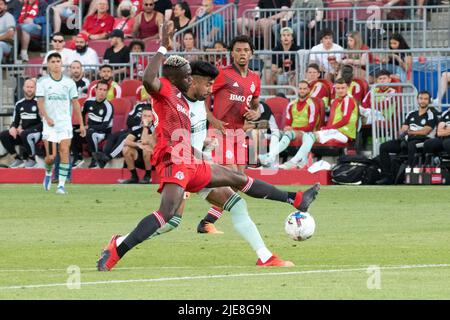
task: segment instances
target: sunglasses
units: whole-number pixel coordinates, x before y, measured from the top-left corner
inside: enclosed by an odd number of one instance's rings
[[[144,3],[144,6],[148,6],[151,7],[155,5],[154,3]]]
[[[63,40],[58,40],[54,39],[51,41],[59,43],[63,43],[65,41]]]

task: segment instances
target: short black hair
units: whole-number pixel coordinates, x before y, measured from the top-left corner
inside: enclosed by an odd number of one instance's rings
[[[329,36],[334,37],[334,33],[331,29],[327,28],[324,29],[320,31],[319,39],[322,40],[324,37]]]
[[[145,51],[145,43],[141,40],[134,40],[129,43],[129,48],[131,52],[132,47],[136,45],[140,46],[142,51]]]
[[[184,30],[183,39],[186,34],[191,34],[195,40],[195,35],[193,31],[191,30],[186,30],[185,32]]]
[[[53,52],[50,54],[49,55],[47,58],[47,62],[49,62],[51,58],[55,58],[54,57],[61,59],[59,60],[62,60],[61,54],[55,51],[56,52]]]
[[[229,49],[230,52],[233,51],[235,44],[240,42],[241,43],[248,43],[251,49],[252,53],[254,52],[254,48],[253,43],[250,37],[246,35],[240,35],[233,38],[230,44]]]
[[[308,68],[312,68],[314,69],[318,72],[320,73],[320,69],[319,65],[315,63],[311,63],[310,65],[309,63],[306,70],[310,69]]]
[[[382,69],[378,71],[375,76],[377,78],[381,76],[386,76],[390,77],[391,76],[391,72],[385,69]]]
[[[53,40],[55,36],[59,36],[63,37],[64,40],[64,34],[60,32],[56,32],[52,34],[51,39]]]
[[[340,78],[336,80],[335,83],[336,84],[347,84],[346,80],[344,78]]]
[[[218,76],[219,72],[218,70],[212,63],[204,61],[193,61],[191,62],[190,63],[191,71],[191,75],[194,76],[199,76],[210,77],[214,79]]]
[[[301,82],[300,80],[298,84],[300,85],[302,83],[306,84],[308,87],[309,88],[310,88],[310,84],[305,80],[301,80]]]
[[[108,68],[112,70],[113,70],[113,67],[112,66],[108,64],[105,64],[101,66],[100,65],[99,70],[105,69],[103,68]]]
[[[152,111],[152,107],[149,103],[145,103],[142,107],[142,111],[143,111],[147,110]]]
[[[103,80],[99,80],[96,85],[96,89],[97,87],[98,89],[99,85],[103,84],[107,86],[108,88],[109,86],[109,85],[108,81],[101,79]]]
[[[429,100],[431,100],[431,96],[430,92],[426,90],[421,90],[423,91],[418,92],[417,98],[418,97],[421,95],[428,95]]]

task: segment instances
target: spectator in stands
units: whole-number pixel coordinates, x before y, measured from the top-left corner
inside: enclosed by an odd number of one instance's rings
[[[324,13],[323,9],[324,5],[322,0],[293,0],[291,3],[291,9],[303,9],[300,11],[291,11],[282,19],[282,23],[274,25],[273,30],[274,34],[278,34],[282,27],[285,23],[294,30],[301,33],[300,34],[301,47],[307,49],[311,48],[311,40],[314,39],[314,30],[319,22],[323,20]]]
[[[437,127],[437,138],[430,139],[424,142],[424,151],[426,155],[426,164],[431,164],[432,166],[431,157],[434,155],[439,155],[440,152],[445,152],[450,155],[450,109],[449,109],[443,113],[439,123]]]
[[[108,86],[108,82],[104,80],[101,80],[96,84],[95,97],[87,99],[84,104],[82,114],[85,121],[86,135],[85,140],[88,145],[88,150],[90,154],[99,151],[99,143],[105,139],[110,134],[112,129],[114,112],[112,104],[107,100]],[[97,167],[96,159],[92,159],[89,168]],[[79,136],[77,136],[78,140]]]
[[[106,143],[102,151],[100,151],[92,154],[100,168],[104,168],[109,161],[122,155],[122,151],[124,144],[123,142],[131,131],[136,131],[140,127],[142,130],[142,114],[144,108],[149,108],[151,111],[150,97],[143,86],[137,88],[136,97],[136,103],[132,110],[128,114],[126,123],[127,127],[108,136]]]
[[[159,39],[160,30],[160,26],[162,25],[164,18],[163,14],[155,10],[155,0],[143,0],[143,11],[136,16],[135,21],[133,28],[133,34],[134,38],[145,40],[150,39]]]
[[[124,141],[124,145],[122,151],[127,167],[131,174],[131,178],[120,182],[123,184],[132,184],[136,183],[147,184],[151,183],[151,165],[150,161],[153,151],[151,146],[152,142],[151,134],[154,132],[153,119],[153,113],[150,106],[145,106],[142,110],[141,123],[130,131]],[[145,174],[141,182],[139,179],[136,168],[145,169]]]
[[[24,98],[17,102],[14,109],[13,120],[9,130],[6,130],[0,133],[0,140],[5,149],[12,155],[15,155],[15,159],[9,167],[14,168],[22,167],[31,168],[36,165],[35,157],[36,149],[36,144],[41,140],[43,127],[41,117],[37,105],[37,101],[35,97],[36,87],[36,83],[34,79],[27,79],[24,83],[23,88]],[[25,150],[23,157],[16,153],[15,146],[23,146]]]
[[[327,124],[318,131],[308,133],[304,132],[302,136],[302,144],[295,157],[282,165],[278,168],[284,169],[288,169],[300,166],[307,162],[307,157],[314,143],[317,141],[322,144],[329,142],[331,140],[335,140],[343,144],[355,139],[357,130],[358,118],[358,107],[357,103],[351,95],[348,95],[348,86],[344,79],[340,78],[335,82],[336,90],[336,94],[337,98],[332,101],[330,115]]]
[[[107,39],[108,35],[113,29],[114,22],[114,18],[108,13],[109,7],[108,0],[98,0],[96,7],[96,12],[91,15],[87,16],[83,24],[81,33],[85,34],[89,40],[96,40]]]
[[[50,50],[46,55],[43,61],[44,65],[48,64],[47,63],[47,58],[50,54],[54,52],[58,52],[61,55],[63,68],[61,69],[64,71],[66,66],[70,65],[70,64],[73,60],[73,58],[74,50],[69,49],[65,47],[65,42],[64,35],[60,32],[56,33],[54,33],[51,38],[51,43],[53,50]]]
[[[200,52],[200,50],[195,47],[195,37],[192,31],[190,30],[184,32],[183,39],[183,52]],[[199,55],[184,55],[183,57],[189,61],[194,61],[198,60],[201,56]]]
[[[306,75],[306,79],[310,86],[310,97],[321,99],[323,102],[325,109],[328,110],[329,106],[331,93],[332,89],[323,79],[320,79],[320,75],[321,75],[319,66],[314,63],[307,66]]]
[[[52,7],[53,13],[53,32],[58,34],[61,30],[62,22],[62,18],[67,20],[68,18],[73,17],[77,14],[76,9],[79,3],[79,0],[67,0]]]
[[[80,61],[84,67],[85,72],[88,76],[92,76],[96,71],[99,64],[99,59],[98,55],[94,49],[88,47],[88,39],[87,35],[83,33],[79,33],[75,39],[75,51],[72,56],[74,60]]]
[[[214,5],[213,0],[202,0],[202,6],[197,9],[195,16],[191,19],[190,24],[193,24],[197,21],[206,18],[200,26],[200,36],[202,43],[203,47],[212,47],[212,46],[216,40],[220,40],[223,38],[225,25],[224,24],[224,19],[222,15],[214,12]]]
[[[353,69],[354,76],[358,78],[366,78],[366,66],[368,62],[372,62],[372,56],[369,52],[367,53],[346,53],[343,58],[342,64],[351,65]],[[369,50],[369,47],[362,42],[362,38],[360,32],[356,31],[352,31],[347,36],[347,50]]]
[[[337,75],[339,64],[342,60],[344,50],[340,45],[333,43],[334,32],[330,29],[323,29],[320,34],[320,41],[321,43],[313,47],[310,52],[310,63],[317,63],[319,66],[324,78],[328,79],[333,81]],[[326,51],[332,51],[332,53],[326,53]]]
[[[260,156],[260,161],[263,166],[272,166],[276,161],[276,157],[287,148],[291,142],[296,139],[301,139],[305,132],[312,132],[318,129],[320,122],[320,111],[321,104],[319,100],[310,96],[310,87],[308,82],[304,80],[299,83],[299,88],[298,98],[290,103],[287,108],[285,126],[282,132],[278,134],[279,143],[274,145],[271,144],[269,148],[269,153]],[[301,155],[299,151],[289,162],[285,163],[284,168],[287,169],[294,167],[302,167],[306,165],[306,156],[303,160],[302,153]]]
[[[142,79],[143,77],[144,71],[148,64],[148,58],[141,56],[134,56],[132,61],[133,65],[133,78],[137,78]],[[134,41],[130,42],[129,46],[131,53],[140,53],[145,51],[145,44],[143,41],[139,40],[132,40]]]
[[[129,63],[130,59],[130,52],[129,47],[125,45],[124,40],[124,31],[116,29],[111,32],[109,36],[111,40],[111,47],[106,50],[104,56],[104,62],[112,64],[125,64]],[[113,70],[113,75],[117,76],[118,75],[126,75],[127,71],[127,67],[121,67]]]
[[[280,35],[281,35],[280,43],[271,50],[275,52],[272,55],[272,68],[266,71],[266,84],[273,85],[273,84],[282,85],[294,85],[296,73],[296,67],[295,62],[297,52],[300,48],[294,41],[294,31],[289,27],[285,27],[281,29]],[[289,52],[289,54],[279,54],[279,52]]]
[[[238,18],[237,22],[238,34],[249,34],[253,33],[256,35],[263,35],[264,43],[264,50],[270,50],[272,46],[271,37],[272,39],[272,27],[277,24],[286,17],[288,11],[279,12],[278,8],[279,9],[288,9],[290,6],[290,0],[259,0],[256,9],[277,9],[270,12],[266,12],[260,13],[252,19],[246,18],[244,17]]]
[[[392,171],[390,154],[408,153],[408,158],[407,163],[409,167],[414,167],[416,159],[415,158],[418,147],[428,139],[433,137],[433,133],[438,121],[436,115],[429,107],[431,99],[430,94],[426,91],[421,91],[418,95],[418,99],[419,109],[415,111],[411,111],[407,116],[401,128],[399,137],[395,140],[385,142],[380,145],[380,161],[383,178],[375,182],[378,184],[392,184],[394,181],[394,175]]]
[[[159,12],[164,15],[166,19],[164,20],[168,21],[172,15],[172,11],[173,5],[171,0],[156,0],[155,3],[155,10]]]
[[[113,80],[113,69],[111,65],[105,64],[99,68],[100,74],[100,79],[102,80],[97,80],[92,82],[89,87],[88,94],[89,97],[96,97],[96,90],[97,84],[101,81],[106,82],[108,85],[107,95],[106,97],[108,101],[110,101],[116,98],[122,98],[122,93],[121,88],[119,84]]]
[[[78,93],[79,98],[83,97],[87,97],[88,88],[90,84],[90,81],[86,78],[84,77],[84,73],[82,64],[80,61],[76,60],[70,64],[69,72],[70,70],[70,76],[72,80],[74,80],[75,83],[77,87]]]
[[[132,38],[133,27],[136,13],[135,8],[130,1],[126,0],[127,1],[122,1],[119,5],[117,9],[117,16],[114,21],[113,30],[121,30],[124,34],[124,38]]]
[[[42,0],[24,0],[24,1],[20,15],[18,19],[18,26],[19,36],[21,48],[20,57],[24,62],[28,62],[29,59],[28,54],[28,48],[32,37],[35,38],[41,38],[42,30],[42,25],[35,23],[36,19],[41,17],[45,17],[46,13],[47,6],[47,2]]]
[[[3,60],[4,56],[9,55],[12,51],[16,25],[15,19],[11,13],[7,12],[7,6],[5,0],[0,0],[0,64]]]
[[[188,3],[185,1],[181,2],[179,2],[175,4],[173,12],[173,16],[174,28],[176,31],[180,31],[187,27],[192,17],[190,9]]]
[[[432,104],[437,105],[441,103],[442,99],[447,92],[448,89],[448,85],[450,81],[450,72],[442,72],[438,87],[438,92],[437,97],[433,100]],[[450,102],[450,97],[448,97],[447,98]]]
[[[211,55],[207,55],[207,60],[211,63],[212,63],[218,68],[222,66],[226,66],[228,64],[226,55],[218,54],[213,56]],[[218,40],[216,41],[215,41],[212,48],[207,48],[203,51],[208,52],[227,52],[227,45],[222,41]]]

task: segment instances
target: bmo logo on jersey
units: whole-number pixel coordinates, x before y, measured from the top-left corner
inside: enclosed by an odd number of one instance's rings
[[[183,105],[177,104],[177,111],[182,113],[185,114],[188,118],[189,116],[189,114],[185,107],[181,106]]]
[[[247,96],[247,98],[246,98],[243,96],[238,95],[234,94],[230,94],[229,100],[231,101],[246,102],[246,105],[249,105],[251,100],[253,96],[251,95]]]

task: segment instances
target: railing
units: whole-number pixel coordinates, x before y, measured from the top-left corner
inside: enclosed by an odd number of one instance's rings
[[[441,12],[447,17],[439,20],[448,22],[450,18],[450,6],[402,6],[387,8],[377,6],[375,1],[373,6],[365,7],[332,8],[314,9],[279,9],[275,11],[271,9],[249,9],[244,11],[243,18],[251,22],[254,29],[259,30],[263,19],[255,20],[255,17],[263,17],[272,15],[276,13],[285,13],[285,17],[281,19],[280,23],[276,23],[271,27],[275,42],[271,42],[271,37],[262,38],[263,34],[257,31],[249,33],[242,29],[237,32],[251,34],[258,49],[262,49],[261,41],[268,41],[264,47],[271,48],[279,41],[281,27],[286,26],[292,27],[295,33],[296,43],[301,47],[307,49],[319,43],[318,34],[325,28],[329,28],[335,32],[334,41],[338,44],[346,48],[346,35],[352,31],[358,31],[362,34],[363,42],[371,48],[387,48],[389,44],[387,40],[394,33],[402,33],[411,48],[444,47],[449,46],[448,25],[436,22],[427,22],[430,16]],[[388,10],[404,10],[406,15],[405,19],[399,20],[390,20],[386,18]],[[447,39],[439,37],[433,39],[427,27],[428,23],[434,26],[434,31],[439,30],[447,34]],[[323,18],[313,27],[308,26],[309,22],[315,18],[318,11],[322,12]],[[423,9],[423,17],[417,17],[413,14],[419,9]],[[447,44],[443,43],[443,39],[447,41]]]
[[[173,44],[179,46],[174,48],[179,51],[182,49],[183,39],[184,34],[187,30],[192,31],[195,37],[195,42],[197,46],[201,50],[212,47],[214,41],[222,41],[228,45],[237,33],[236,25],[235,22],[237,18],[237,5],[231,3],[224,6],[210,14],[196,21],[191,25],[184,29],[174,33],[173,38]],[[223,30],[221,30],[211,38],[209,35],[213,24],[213,20],[217,18],[219,15],[223,21]]]

